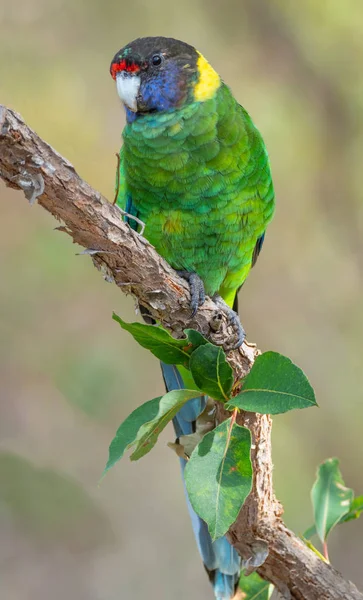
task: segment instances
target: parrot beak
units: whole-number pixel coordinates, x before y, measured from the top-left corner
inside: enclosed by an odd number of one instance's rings
[[[117,74],[116,78],[116,82],[117,90],[119,96],[124,105],[134,112],[137,112],[138,108],[137,103],[137,99],[141,82],[140,76],[134,73],[130,73],[125,71],[122,71]]]

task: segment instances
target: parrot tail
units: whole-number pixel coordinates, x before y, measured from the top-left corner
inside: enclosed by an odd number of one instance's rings
[[[237,552],[224,536],[213,542],[209,533],[207,525],[195,512],[190,503],[184,483],[185,496],[194,534],[200,555],[213,587],[216,600],[231,600],[235,595],[239,580],[241,565],[241,560]],[[195,433],[195,423],[200,414],[204,411],[207,401],[207,396],[199,396],[188,401],[172,420],[177,438]],[[162,373],[167,391],[185,388],[182,376],[175,365],[161,364]],[[184,482],[184,470],[186,463],[185,458],[180,458],[181,469]]]

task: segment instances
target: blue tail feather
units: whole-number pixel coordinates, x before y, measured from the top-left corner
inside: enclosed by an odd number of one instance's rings
[[[198,549],[213,586],[216,600],[231,600],[235,593],[236,586],[239,580],[241,560],[238,554],[225,537],[212,542],[206,523],[196,514],[191,505],[187,494],[183,477],[187,505]],[[177,438],[194,433],[196,419],[203,411],[206,405],[207,398],[203,396],[190,399],[172,420]],[[182,377],[175,365],[169,365],[161,363],[162,372],[167,390],[181,389],[185,387]],[[183,474],[186,463],[184,459],[180,457],[181,469]]]

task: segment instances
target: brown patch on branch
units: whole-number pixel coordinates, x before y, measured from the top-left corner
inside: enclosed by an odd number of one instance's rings
[[[20,116],[4,106],[0,106],[0,176],[8,186],[22,190],[30,203],[37,202],[63,223],[58,229],[71,235],[73,241],[83,246],[105,278],[116,283],[122,291],[132,293],[149,312],[178,337],[186,327],[194,327],[213,340],[214,330],[208,323],[218,321],[219,309],[209,298],[194,318],[190,318],[188,286],[156,252],[151,245],[122,222],[119,209],[108,202],[79,177],[71,164],[54,150],[24,123]],[[257,569],[261,576],[275,585],[284,598],[300,600],[363,600],[363,596],[352,583],[346,580],[330,565],[321,560],[296,536],[286,528],[281,519],[282,508],[274,496],[272,482],[271,437],[272,420],[269,416],[250,413],[239,414],[238,421],[251,429],[253,444],[252,456],[254,471],[253,489],[230,532],[230,539],[244,559],[248,570]],[[230,352],[228,358],[237,380],[249,371],[258,352],[254,345],[244,343],[241,350]],[[226,321],[223,317],[218,337],[228,340]],[[222,406],[218,402],[217,407],[219,420],[227,418]]]

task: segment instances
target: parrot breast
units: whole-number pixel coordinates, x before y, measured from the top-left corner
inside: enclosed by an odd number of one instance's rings
[[[124,141],[123,151],[126,185],[139,218],[146,224],[144,235],[162,256],[176,269],[196,272],[203,280],[207,294],[211,295],[222,290],[236,289],[243,283],[251,266],[253,252],[257,240],[264,232],[267,222],[272,216],[273,194],[267,154],[262,140],[247,113],[234,99],[228,87],[217,82],[206,63],[204,87],[196,86],[195,95],[207,98],[213,89],[212,97],[203,101],[194,101],[178,109],[142,115],[126,126],[123,133]]]

